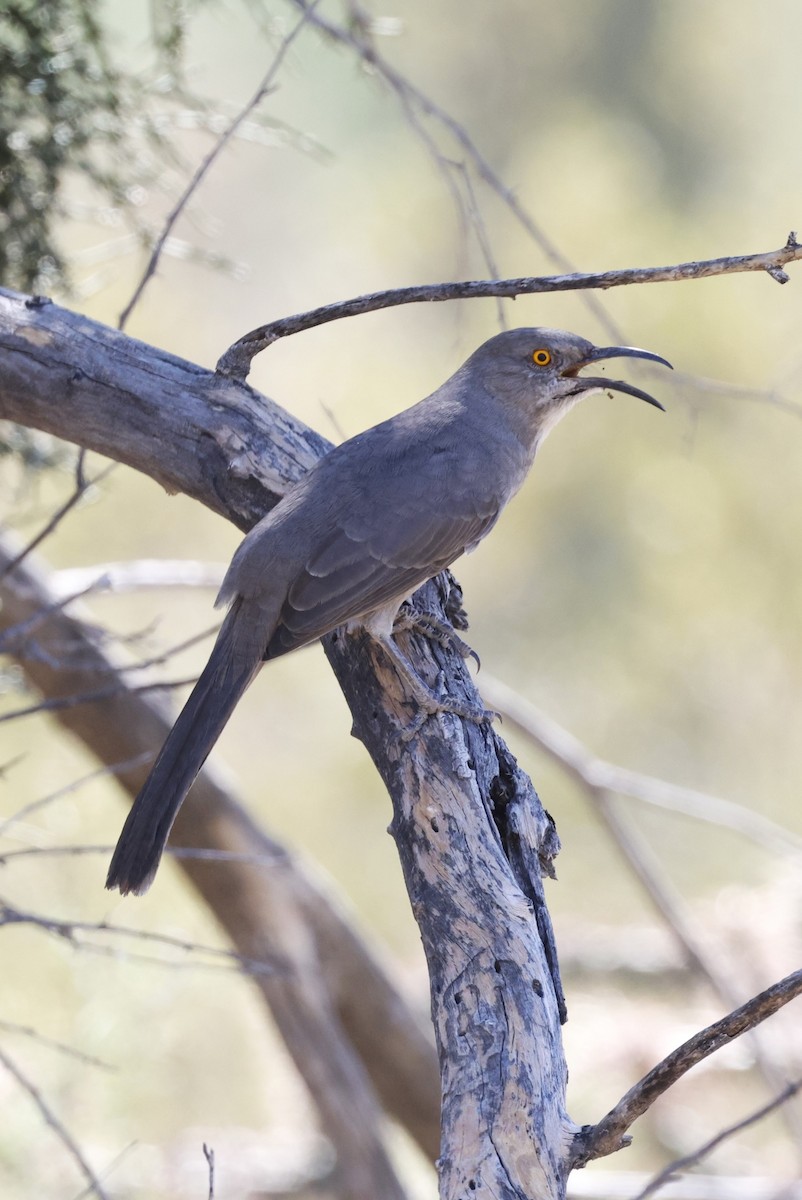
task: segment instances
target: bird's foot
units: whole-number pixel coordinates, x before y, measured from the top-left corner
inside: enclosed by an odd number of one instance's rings
[[[458,635],[451,624],[434,614],[417,610],[408,605],[400,611],[395,623],[394,631],[412,630],[420,633],[436,644],[454,649],[463,659],[473,658],[479,671],[481,663],[478,653]]]
[[[407,743],[419,732],[426,720],[441,713],[454,715],[477,724],[489,723],[500,714],[466,702],[442,695],[443,674],[439,677],[437,691],[422,680],[407,657],[391,637],[381,641],[393,664],[397,673],[404,682],[417,707],[417,712],[409,725],[405,726],[401,733],[402,740]]]
[[[402,741],[406,743],[412,740],[430,718],[442,714],[450,714],[476,724],[492,724],[493,720],[501,717],[498,712],[439,696],[422,684],[427,694],[425,704],[418,693],[415,697],[419,709],[408,725],[403,728],[400,735]]]

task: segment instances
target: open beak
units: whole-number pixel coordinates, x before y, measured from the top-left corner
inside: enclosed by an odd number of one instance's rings
[[[641,399],[663,411],[664,407],[660,402],[647,393],[623,381],[598,377],[579,376],[578,372],[585,367],[604,359],[619,357],[636,357],[658,362],[673,370],[672,364],[659,355],[639,348],[618,346],[618,347],[597,348],[581,362],[572,366],[563,372],[564,376],[576,378],[583,391],[597,388],[622,392]]]

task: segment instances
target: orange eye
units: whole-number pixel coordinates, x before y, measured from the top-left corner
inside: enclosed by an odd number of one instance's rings
[[[533,362],[538,366],[543,367],[548,366],[552,360],[551,352],[545,348],[541,348],[534,351],[532,355]]]

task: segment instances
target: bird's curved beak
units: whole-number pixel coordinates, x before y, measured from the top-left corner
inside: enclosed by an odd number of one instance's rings
[[[634,347],[618,346],[614,347],[596,348],[579,363],[574,364],[563,372],[564,376],[577,379],[582,391],[598,388],[608,390],[616,390],[639,398],[665,412],[664,406],[648,393],[623,381],[599,377],[578,376],[578,371],[601,360],[617,357],[636,357],[654,361],[673,369],[672,364],[662,357],[654,353]]]

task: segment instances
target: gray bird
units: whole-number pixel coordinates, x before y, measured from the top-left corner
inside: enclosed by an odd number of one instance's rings
[[[629,347],[598,348],[578,335],[547,328],[525,328],[499,334],[481,345],[440,389],[411,408],[346,441],[320,460],[244,538],[227,571],[216,604],[230,605],[209,660],[175,724],[127,818],[110,865],[106,886],[142,895],[151,884],[179,807],[233,710],[264,662],[313,642],[340,626],[361,626],[383,645],[424,711],[462,711],[456,703],[434,697],[391,638],[399,607],[416,589],[474,547],[486,536],[529,472],[538,446],[555,423],[581,398],[601,390],[618,390],[663,408],[653,397],[626,382],[578,373],[603,359],[631,356],[671,365],[657,354]]]

